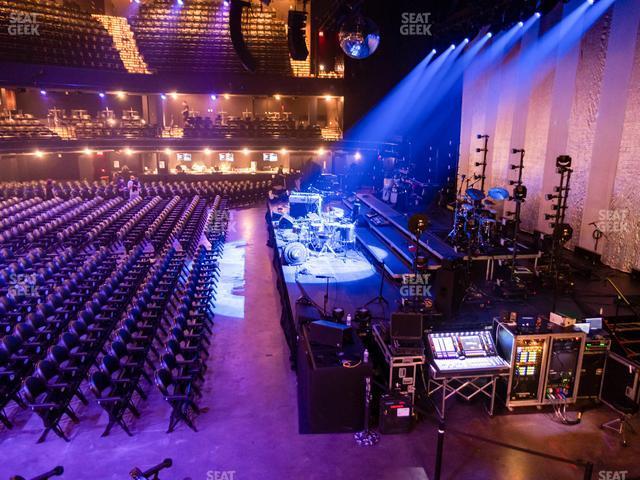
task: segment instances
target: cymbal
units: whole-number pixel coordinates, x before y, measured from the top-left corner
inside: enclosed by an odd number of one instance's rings
[[[481,190],[473,188],[468,188],[465,193],[467,197],[468,197],[473,201],[480,201],[485,198],[485,195]]]
[[[509,198],[509,194],[507,190],[501,187],[493,187],[495,188],[491,188],[488,192],[488,196],[493,199],[496,200],[500,201],[505,200]]]

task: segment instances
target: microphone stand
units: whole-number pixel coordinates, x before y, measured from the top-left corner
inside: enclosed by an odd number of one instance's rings
[[[384,278],[385,270],[384,271],[385,264],[384,259],[381,263],[380,281],[378,295],[373,298],[364,304],[364,307],[368,307],[369,305],[374,303],[379,304],[384,306],[385,305],[389,305],[388,301],[383,297]]]
[[[130,477],[134,480],[159,480],[159,472],[164,469],[172,466],[172,459],[167,458],[157,465],[143,472],[139,468],[135,467],[130,473]]]
[[[371,378],[368,374],[365,380],[365,403],[364,426],[363,430],[354,434],[354,439],[359,446],[374,446],[379,442],[380,438],[379,434],[369,428],[370,418],[371,383]]]

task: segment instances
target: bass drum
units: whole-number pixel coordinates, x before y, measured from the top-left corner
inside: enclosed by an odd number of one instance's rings
[[[285,246],[283,250],[283,263],[287,265],[296,266],[302,265],[308,259],[309,253],[307,247],[302,243],[298,242],[294,242]]]

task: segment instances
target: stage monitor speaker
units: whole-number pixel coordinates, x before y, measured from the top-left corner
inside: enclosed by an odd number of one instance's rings
[[[640,281],[640,269],[638,269],[632,268],[631,273],[631,277],[633,280]]]
[[[601,255],[596,252],[587,249],[579,246],[575,246],[574,250],[574,254],[578,257],[592,264],[593,265],[598,265],[601,261]]]
[[[309,323],[309,340],[311,343],[339,348],[341,349],[346,340],[347,331],[351,328],[345,325],[334,322],[323,320],[320,320]]]
[[[229,13],[229,27],[232,44],[244,68],[253,74],[257,68],[255,60],[247,48],[242,31],[242,15],[244,7],[250,7],[250,3],[243,0],[231,0],[231,3]]]
[[[305,40],[306,34],[306,27],[307,13],[304,11],[289,10],[288,15],[288,42],[289,52],[292,59],[300,61],[306,60],[309,54]]]
[[[455,264],[458,262],[446,262],[450,265],[445,265],[436,272],[434,298],[437,309],[447,318],[451,318],[458,310],[465,294],[464,273],[462,266]]]

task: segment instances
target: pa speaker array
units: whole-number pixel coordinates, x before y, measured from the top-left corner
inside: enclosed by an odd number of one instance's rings
[[[255,60],[249,51],[245,42],[242,31],[242,12],[245,7],[250,7],[250,3],[243,0],[231,0],[229,15],[229,25],[232,44],[242,64],[246,70],[252,73],[256,72],[256,62]]]
[[[306,29],[307,13],[304,11],[289,10],[288,15],[288,45],[291,58],[295,60],[306,60],[309,54],[306,44],[305,38],[306,36]]]

